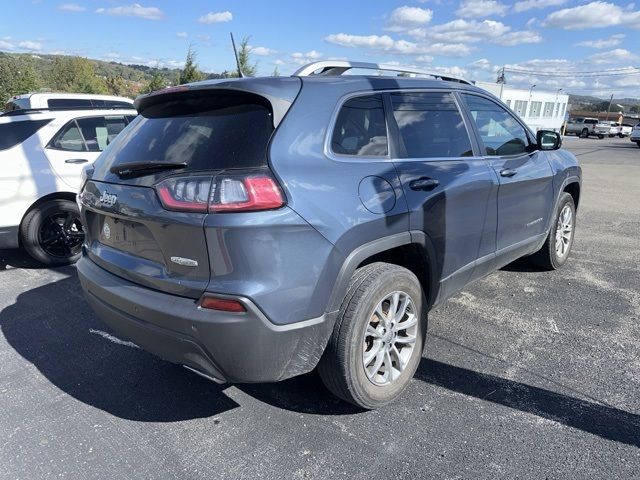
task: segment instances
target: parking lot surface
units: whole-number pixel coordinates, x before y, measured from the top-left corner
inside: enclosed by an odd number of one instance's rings
[[[415,379],[399,402],[378,411],[362,412],[330,396],[314,373],[277,384],[220,386],[152,356],[117,337],[95,317],[83,299],[74,268],[40,269],[18,251],[0,251],[0,479],[89,478],[160,479],[241,478],[640,478],[640,149],[627,139],[566,139],[564,145],[581,159],[584,178],[575,243],[568,264],[558,272],[539,272],[520,261],[476,283],[431,313],[426,349]]]

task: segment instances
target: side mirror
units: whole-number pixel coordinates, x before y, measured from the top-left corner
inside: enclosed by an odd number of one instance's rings
[[[562,139],[559,133],[549,130],[539,130],[537,133],[537,143],[538,149],[547,151],[552,150],[556,150],[561,148],[562,143]]]

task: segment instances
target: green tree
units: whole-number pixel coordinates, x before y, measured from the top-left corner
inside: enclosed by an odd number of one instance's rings
[[[180,72],[178,80],[178,84],[184,84],[198,81],[203,80],[205,76],[198,68],[196,61],[196,53],[190,46],[189,48],[186,60],[185,65],[182,71]]]
[[[633,113],[640,113],[640,105],[635,105],[630,107],[630,112]]]
[[[143,93],[149,93],[165,88],[167,85],[167,81],[164,76],[159,73],[156,73],[143,89]]]
[[[0,109],[11,96],[37,91],[41,86],[41,80],[35,68],[33,60],[28,56],[20,56],[9,55],[0,57]]]
[[[106,86],[110,94],[118,96],[129,96],[131,88],[121,75],[115,76],[110,76],[106,78]]]
[[[257,72],[257,62],[251,63],[251,59],[250,50],[249,44],[250,36],[248,36],[243,38],[240,44],[240,49],[238,53],[238,61],[242,72],[244,76],[256,76]]]
[[[81,57],[65,57],[61,56],[54,59],[52,69],[48,80],[49,86],[55,90],[67,92],[80,93],[107,93],[107,86],[104,79],[96,75],[94,64],[88,59]]]

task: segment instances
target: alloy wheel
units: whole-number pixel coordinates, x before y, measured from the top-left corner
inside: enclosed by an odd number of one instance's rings
[[[41,247],[48,255],[58,258],[66,258],[75,255],[80,251],[84,238],[84,234],[79,216],[70,212],[59,212],[48,216],[42,220],[38,233],[38,241]]]
[[[556,254],[559,259],[565,258],[569,251],[571,242],[573,229],[573,212],[570,205],[566,204],[562,209],[558,218],[556,229],[556,239],[555,244]]]
[[[395,381],[402,373],[409,362],[414,350],[418,331],[418,318],[413,301],[409,295],[400,291],[395,291],[383,298],[377,305],[370,316],[364,333],[362,362],[367,378],[374,384],[378,386],[388,385]]]

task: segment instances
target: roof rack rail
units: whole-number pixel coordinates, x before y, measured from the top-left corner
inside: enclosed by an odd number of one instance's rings
[[[365,62],[358,62],[335,60],[313,62],[306,65],[297,70],[292,76],[298,76],[302,77],[315,75],[320,76],[337,76],[341,75],[347,71],[353,68],[383,71],[389,71],[419,75],[424,75],[448,81],[452,81],[472,85],[472,82],[463,78],[432,71],[386,64],[380,64]]]
[[[0,116],[13,116],[53,111],[65,111],[88,110],[136,110],[134,105],[132,103],[130,107],[124,106],[98,106],[54,107],[47,107],[24,109],[17,109],[1,113]]]

